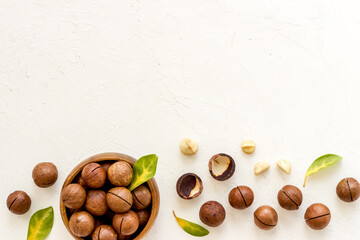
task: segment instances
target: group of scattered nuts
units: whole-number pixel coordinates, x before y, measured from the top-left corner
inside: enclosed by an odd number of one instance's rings
[[[235,160],[230,156],[223,153],[219,153],[210,158],[208,165],[210,174],[213,178],[219,181],[224,181],[230,178],[235,172]],[[184,199],[192,199],[197,197],[203,192],[203,184],[201,178],[194,173],[186,173],[177,180],[176,189],[179,196]],[[329,208],[321,203],[316,203],[309,206],[306,211],[304,217],[306,224],[311,228],[315,230],[319,230],[324,228],[330,223],[331,215]],[[223,206],[217,201],[207,201],[201,207],[199,213],[200,220],[205,224],[211,227],[216,227],[222,224],[226,216],[226,212]],[[297,187],[292,185],[287,185],[279,190],[277,197],[279,205],[283,208],[290,211],[298,210],[302,203],[303,197],[301,190]],[[231,206],[236,209],[242,210],[251,206],[254,200],[254,193],[250,187],[246,186],[237,186],[231,190],[228,196],[228,200]],[[269,230],[275,227],[278,222],[278,215],[276,211],[272,206],[264,205],[257,208],[253,215],[256,226],[264,230]],[[355,178],[345,178],[339,182],[336,189],[336,193],[340,199],[346,202],[352,202],[357,200],[360,196],[360,184]],[[249,154],[254,152],[255,148],[254,141],[247,140],[242,143],[242,148],[244,152]],[[291,167],[289,162],[282,159],[277,162],[277,165],[289,175]],[[255,167],[255,174],[260,174],[271,166],[265,162],[260,162]],[[192,146],[196,145],[196,150],[198,149],[197,144],[192,140],[187,140]],[[185,144],[182,142],[180,148]]]
[[[127,162],[121,161],[112,162],[96,163],[90,163],[85,166],[76,178],[74,182],[64,187],[61,194],[61,199],[67,209],[67,213],[70,217],[69,222],[69,226],[71,231],[75,236],[83,238],[90,236],[92,240],[107,240],[130,239],[144,228],[150,217],[151,212],[150,207],[152,198],[150,190],[146,184],[140,185],[131,192],[126,187],[131,183],[133,176],[133,169]]]
[[[57,181],[58,175],[58,171],[56,167],[53,163],[47,162],[38,163],[34,168],[32,172],[32,177],[34,182],[38,187],[42,188],[46,188],[51,186]],[[7,199],[7,206],[10,211],[15,214],[20,215],[24,214],[30,209],[31,203],[31,199],[27,193],[21,190],[17,190],[10,194]]]

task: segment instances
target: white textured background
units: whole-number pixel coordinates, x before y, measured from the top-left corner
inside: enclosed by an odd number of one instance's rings
[[[175,209],[179,216],[199,223],[198,210],[206,200],[219,200],[227,210],[227,220],[219,227],[210,229],[211,233],[205,239],[357,239],[360,234],[360,202],[349,204],[341,202],[335,194],[336,183],[342,178],[348,176],[360,177],[360,140],[359,135],[360,81],[360,4],[358,0],[306,0],[302,1],[268,0],[152,0],[122,1],[108,0],[99,1],[73,0],[0,0],[0,138],[1,168],[0,219],[1,239],[21,240],[26,238],[28,219],[36,210],[53,205],[56,216],[54,227],[48,239],[55,240],[72,239],[62,223],[58,209],[60,188],[69,171],[80,161],[93,154],[108,151],[122,152],[136,157],[155,152],[159,157],[157,179],[161,193],[161,210],[156,223],[146,239],[195,239],[185,233],[177,226],[171,211]],[[303,189],[304,203],[298,212],[287,212],[279,207],[276,199],[277,191],[285,184],[301,185],[308,166],[317,157],[326,153],[337,153],[345,158],[341,163],[309,179],[307,187]],[[237,164],[235,175],[226,182],[217,182],[210,177],[207,168],[207,160],[218,151],[233,155]],[[204,192],[198,199],[187,201],[178,198],[175,189],[175,181],[184,172],[195,172],[204,180]],[[303,215],[307,206],[315,202],[323,202],[332,210],[332,221],[326,230],[315,232],[304,224]],[[59,168],[59,179],[55,186],[48,189],[39,189],[32,183],[31,174],[33,166],[40,161],[53,161]],[[255,200],[250,209],[243,211],[232,210],[227,201],[227,195],[231,188],[239,184],[251,185],[255,193]],[[275,229],[267,232],[257,229],[252,220],[252,212],[263,203],[273,205],[279,213],[279,223]],[[17,189],[25,190],[32,197],[33,203],[30,211],[24,216],[16,216],[8,212],[5,203],[7,195]],[[189,135],[199,142],[200,150],[194,157],[182,156],[178,150],[179,140]],[[257,146],[256,153],[249,157],[241,152],[240,143],[245,138],[255,139]],[[253,165],[260,160],[271,161],[272,167],[268,172],[258,177],[253,175]],[[280,157],[292,161],[293,171],[289,177],[276,168],[275,163]]]

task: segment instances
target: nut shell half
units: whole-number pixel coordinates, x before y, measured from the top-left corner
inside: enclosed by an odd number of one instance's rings
[[[234,174],[235,170],[235,162],[232,157],[228,155],[223,153],[220,153],[215,155],[209,160],[209,164],[208,165],[210,173],[212,177],[219,181],[224,181],[230,178]]]
[[[179,178],[176,184],[176,189],[179,196],[184,199],[192,199],[197,197],[201,194],[203,190],[203,186],[202,181],[199,176],[193,173],[186,173]]]

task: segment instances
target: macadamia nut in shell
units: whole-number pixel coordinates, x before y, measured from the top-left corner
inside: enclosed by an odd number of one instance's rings
[[[31,203],[31,198],[23,191],[15,191],[8,196],[7,201],[7,206],[10,211],[15,214],[20,215],[24,214],[30,209]]]
[[[219,203],[215,201],[208,201],[202,205],[199,212],[200,220],[205,224],[211,227],[216,227],[222,224],[225,219],[226,215],[226,213],[224,207]]]
[[[116,214],[113,219],[113,226],[119,235],[131,235],[134,233],[135,233],[139,226],[139,220],[138,215],[133,211],[131,210],[125,213],[117,214]]]
[[[80,211],[73,214],[70,218],[69,223],[70,229],[73,234],[78,237],[86,237],[90,235],[93,232],[95,224],[95,220],[94,219],[88,212],[84,211]]]
[[[61,198],[65,206],[70,209],[77,209],[83,206],[84,203],[86,198],[86,192],[84,188],[79,184],[75,183],[65,186],[61,193]]]
[[[58,175],[58,171],[56,167],[53,163],[47,162],[42,162],[44,163],[40,163],[35,166],[32,172],[32,177],[36,185],[42,188],[46,188],[51,186],[57,181]]]
[[[121,187],[125,187],[129,185],[131,183],[133,176],[133,170],[131,166],[127,163],[123,161],[119,161],[114,163],[109,167],[109,168],[107,172],[108,174],[108,178],[111,184],[115,186]]]

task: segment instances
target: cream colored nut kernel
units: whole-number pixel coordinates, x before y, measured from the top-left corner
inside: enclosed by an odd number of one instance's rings
[[[270,168],[270,167],[269,163],[268,163],[264,161],[260,162],[259,162],[255,165],[254,170],[255,175],[258,175],[264,172]]]
[[[284,159],[281,159],[275,163],[282,169],[282,170],[288,174],[290,174],[291,170],[291,166],[290,162]]]
[[[198,145],[193,139],[189,138],[184,138],[180,143],[180,150],[183,154],[187,155],[191,155],[195,154],[198,150]]]
[[[248,153],[246,154],[250,154],[254,152],[256,147],[255,143],[254,142],[254,141],[247,139],[248,140],[244,140],[241,145],[243,152]]]

